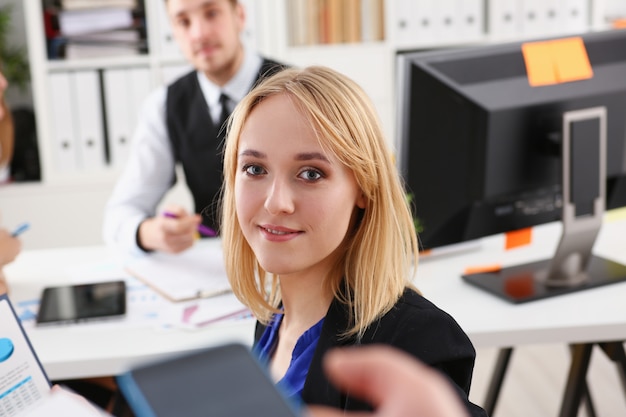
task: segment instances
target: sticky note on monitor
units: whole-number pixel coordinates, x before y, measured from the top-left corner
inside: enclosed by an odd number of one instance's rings
[[[593,77],[593,72],[583,40],[579,36],[548,41],[529,42],[521,45],[529,84],[534,87],[543,86],[588,79]]]

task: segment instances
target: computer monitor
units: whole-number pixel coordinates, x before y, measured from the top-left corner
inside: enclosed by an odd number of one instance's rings
[[[592,256],[591,249],[602,223],[604,210],[626,206],[626,29],[585,34],[582,38],[593,73],[591,79],[534,87],[529,83],[521,42],[426,52],[402,52],[398,54],[398,165],[412,199],[422,249],[429,249],[562,220],[564,233],[554,259],[492,273],[464,276],[465,280],[512,302],[524,302],[626,279],[626,266]]]

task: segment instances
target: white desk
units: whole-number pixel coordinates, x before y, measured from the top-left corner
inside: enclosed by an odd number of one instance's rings
[[[86,324],[51,327],[25,327],[30,339],[50,379],[56,380],[114,375],[121,373],[135,365],[161,357],[228,342],[241,342],[249,345],[253,342],[254,320],[233,321],[217,323],[198,330],[172,329],[165,330],[153,325],[137,326],[90,325]],[[13,303],[37,298],[44,286],[57,285],[69,282],[68,270],[71,265],[108,263],[112,259],[117,259],[114,253],[103,246],[27,251],[19,255],[16,261],[5,269],[10,285],[10,297]]]
[[[532,245],[510,251],[503,251],[503,236],[498,236],[482,240],[480,249],[452,256],[421,259],[416,284],[428,298],[455,317],[477,347],[507,347],[525,344],[558,343],[575,343],[626,339],[626,283],[622,283],[520,305],[514,305],[463,282],[459,276],[467,266],[499,263],[505,266],[520,262],[547,258],[553,253],[560,230],[558,223],[535,228]],[[235,323],[230,322],[217,324],[198,331],[159,331],[152,327],[117,329],[109,326],[96,331],[88,326],[28,329],[28,334],[50,378],[58,379],[100,376],[117,374],[143,361],[174,353],[232,341],[252,343],[254,323],[249,320]],[[5,269],[11,285],[11,297],[14,302],[34,298],[44,285],[57,284],[68,280],[64,272],[69,264],[101,261],[112,258],[112,254],[103,247],[77,248],[28,251],[20,255],[15,263]],[[596,245],[595,253],[626,264],[626,220],[605,224]]]

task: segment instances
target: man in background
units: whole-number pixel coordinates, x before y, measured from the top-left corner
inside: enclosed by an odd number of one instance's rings
[[[222,164],[221,149],[224,138],[223,122],[234,107],[260,79],[281,69],[283,65],[260,56],[254,51],[245,48],[240,37],[245,25],[245,10],[237,0],[166,0],[166,6],[175,38],[183,53],[195,69],[167,87],[162,87],[150,95],[144,104],[137,129],[133,139],[133,151],[105,209],[103,232],[105,241],[129,253],[152,251],[178,253],[192,246],[200,223],[219,234],[219,217],[217,213],[217,199],[222,182]],[[155,212],[164,195],[176,182],[175,167],[179,162],[182,166],[187,184],[193,198],[195,213],[189,213],[182,206],[172,205],[165,208],[167,215]]]

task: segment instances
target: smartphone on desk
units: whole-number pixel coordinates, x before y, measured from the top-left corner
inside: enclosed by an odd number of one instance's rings
[[[37,325],[51,324],[72,323],[120,317],[124,316],[126,312],[126,285],[124,280],[111,281],[44,288],[36,321]]]

